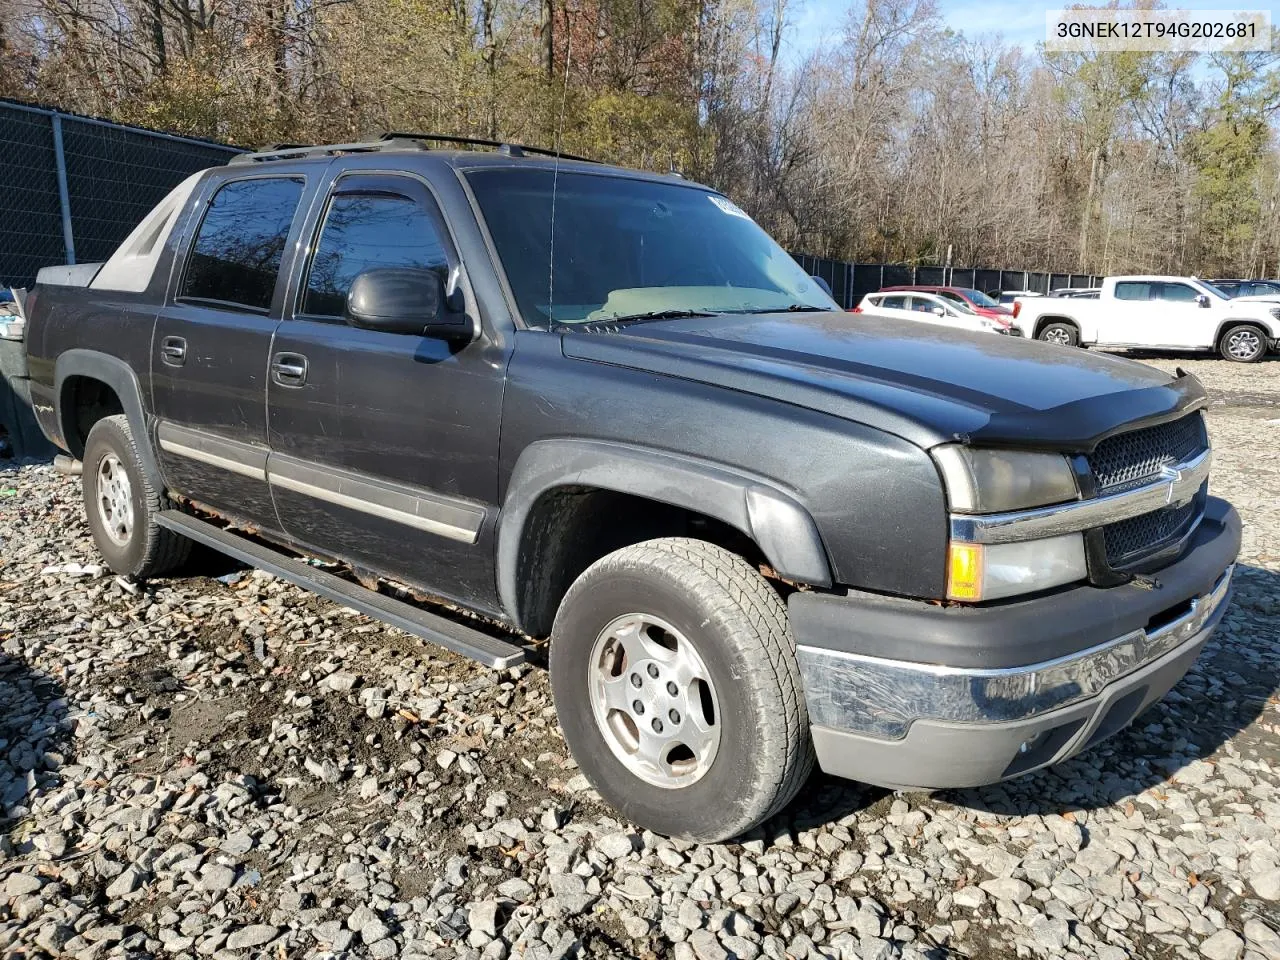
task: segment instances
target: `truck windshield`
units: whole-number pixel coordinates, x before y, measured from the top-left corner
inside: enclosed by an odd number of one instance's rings
[[[471,170],[467,176],[526,325],[546,329],[553,324],[660,318],[689,313],[708,314],[839,309],[832,299],[757,225],[728,199],[702,188],[614,176],[536,169],[500,169]]]

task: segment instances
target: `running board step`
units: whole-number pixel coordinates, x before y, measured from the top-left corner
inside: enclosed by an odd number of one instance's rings
[[[165,510],[156,515],[156,522],[162,526],[335,602],[495,669],[504,669],[523,662],[528,658],[525,649],[417,607],[361,586],[208,522],[176,510]]]

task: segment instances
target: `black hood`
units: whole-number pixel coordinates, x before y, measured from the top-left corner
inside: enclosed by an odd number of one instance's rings
[[[616,328],[610,332],[570,332],[563,339],[566,356],[640,369],[770,397],[884,429],[926,447],[949,440],[1086,452],[1103,437],[1141,421],[1159,422],[1205,404],[1205,392],[1193,376],[1174,377],[1147,365],[1089,351],[994,334],[959,331],[927,324],[880,320],[843,312],[725,316],[649,322]]]

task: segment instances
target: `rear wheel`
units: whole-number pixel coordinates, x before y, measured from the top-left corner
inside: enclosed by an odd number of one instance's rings
[[[190,553],[191,541],[157,524],[154,517],[162,508],[160,495],[147,480],[127,418],[121,414],[100,419],[89,432],[83,457],[82,488],[87,518],[96,546],[111,569],[117,573],[140,579],[164,573],[182,564]]]
[[[1063,322],[1054,322],[1045,325],[1040,331],[1037,337],[1041,341],[1060,344],[1066,346],[1079,346],[1079,334],[1077,329],[1071,324]]]
[[[712,842],[739,835],[780,810],[796,793],[812,769],[813,755],[794,645],[782,599],[744,559],[726,550],[698,540],[669,537],[623,548],[594,563],[569,589],[557,614],[551,646],[550,670],[557,711],[566,740],[585,775],[606,800],[637,824],[663,833]]]
[[[1255,362],[1262,359],[1266,352],[1267,346],[1266,339],[1261,330],[1251,325],[1237,324],[1225,330],[1219,342],[1219,352],[1222,357],[1233,362]]]

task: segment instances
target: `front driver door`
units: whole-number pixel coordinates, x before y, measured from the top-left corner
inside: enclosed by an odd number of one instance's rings
[[[1149,333],[1154,338],[1151,343],[1163,346],[1195,348],[1213,345],[1215,330],[1211,311],[1200,306],[1198,299],[1202,294],[1199,289],[1183,282],[1166,281],[1158,284],[1158,317],[1154,318]]]
[[[358,273],[377,267],[423,267],[453,279],[452,309],[477,310],[460,279],[459,261],[440,210],[424,181],[405,173],[351,173],[336,180],[320,218],[309,261],[301,266],[297,301],[276,332],[268,391],[271,488],[287,534],[298,543],[449,598],[497,612],[493,565],[500,414],[508,348],[489,335],[463,346],[413,335],[353,328],[343,319],[347,292]]]

